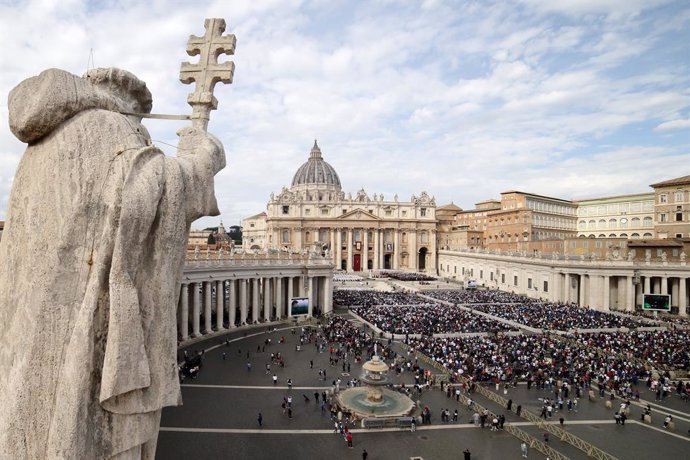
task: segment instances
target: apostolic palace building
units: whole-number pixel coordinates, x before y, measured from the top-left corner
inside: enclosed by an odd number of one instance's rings
[[[476,204],[474,209],[464,210],[453,203],[437,207],[434,197],[423,191],[406,201],[360,190],[355,193],[344,192],[337,171],[326,161],[316,140],[305,162],[297,168],[290,186],[270,195],[265,211],[242,220],[242,250],[220,244],[203,246],[204,232],[195,232],[183,278],[178,312],[181,342],[241,325],[281,319],[291,316],[288,304],[295,297],[309,298],[309,314],[332,311],[333,269],[365,275],[386,270],[421,272],[462,283],[473,280],[480,286],[518,293],[555,302],[571,302],[594,309],[632,311],[641,307],[643,293],[670,294],[672,311],[687,316],[690,275],[687,257],[690,252],[690,174],[650,185],[652,190],[629,195],[570,200],[514,190],[502,192],[499,199],[488,199]],[[224,241],[222,226],[213,239]]]

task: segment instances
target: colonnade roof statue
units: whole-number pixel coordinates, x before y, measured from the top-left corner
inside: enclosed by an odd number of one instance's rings
[[[209,111],[217,105],[212,93],[215,81],[228,81],[228,68],[214,66],[219,52],[226,52],[234,38],[215,43],[208,33],[204,39],[190,38],[189,54],[202,47],[200,63],[195,66],[197,87],[189,101],[193,108],[193,127],[180,129],[177,157],[166,157],[152,142],[141,120],[151,109],[151,95],[143,81],[120,69],[96,69],[81,77],[53,68],[20,83],[8,96],[10,130],[28,145],[15,175],[0,252],[0,459],[154,458],[162,407],[181,404],[176,361],[176,306],[190,223],[203,215],[219,215],[214,194],[213,176],[226,165],[223,147],[215,137],[205,132]],[[206,29],[217,35],[225,29],[223,20],[207,20]],[[190,81],[189,66],[184,66],[182,78]]]

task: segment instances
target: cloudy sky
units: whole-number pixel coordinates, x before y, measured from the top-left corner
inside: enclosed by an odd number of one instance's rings
[[[369,194],[399,195],[403,199],[426,190],[442,205],[452,201],[463,208],[511,189],[571,199],[650,191],[648,184],[690,173],[690,4],[685,0],[517,0],[511,1],[315,0],[151,1],[0,0],[0,95],[0,219],[4,218],[13,175],[25,147],[8,131],[7,94],[21,80],[52,66],[81,75],[90,67],[122,67],[146,81],[154,96],[154,113],[187,114],[186,95],[192,88],[178,82],[180,62],[188,60],[185,48],[189,34],[202,35],[205,17],[223,17],[237,38],[234,85],[216,87],[219,109],[213,113],[209,128],[225,145],[229,166],[216,177],[216,192],[226,226],[264,210],[270,193],[287,186],[317,137],[325,159],[337,170],[346,193],[365,188]],[[167,154],[175,154],[176,132],[185,122],[145,121],[155,140]],[[215,218],[201,220],[195,227],[218,223]]]

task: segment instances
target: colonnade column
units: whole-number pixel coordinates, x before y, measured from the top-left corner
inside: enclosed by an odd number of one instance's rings
[[[240,325],[244,325],[247,324],[248,306],[248,296],[247,292],[249,279],[239,279],[240,287]]]
[[[607,311],[611,310],[610,309],[610,276],[606,275],[602,277],[603,279],[603,309]]]
[[[579,306],[585,306],[585,275],[580,273],[579,278]]]
[[[315,292],[315,278],[309,274],[308,279],[308,316],[311,317],[313,316],[313,311],[314,303],[316,299]]]
[[[189,323],[188,294],[188,285],[183,283],[181,287],[180,302],[180,313],[179,324],[180,338],[183,342],[189,339],[189,335],[188,325]]]
[[[283,306],[282,287],[282,277],[275,277],[275,293],[276,315],[278,320],[282,319]]]
[[[687,309],[687,279],[682,277],[678,279],[680,283],[679,286],[679,300],[678,304],[679,308],[679,316],[687,316],[686,307]]]
[[[336,229],[330,229],[329,242],[330,240],[330,254],[333,262],[336,267],[334,268],[338,269],[337,257],[336,246]]]
[[[644,279],[644,289],[643,294],[647,294],[651,293],[651,277],[647,276],[645,276]]]
[[[346,247],[347,255],[347,260],[346,267],[348,272],[353,271],[353,259],[352,255],[353,241],[353,230],[349,227],[347,235],[347,249]]]
[[[627,302],[625,310],[628,312],[633,312],[635,309],[635,286],[633,283],[633,276],[625,276],[626,283],[625,281],[626,289],[626,302]]]
[[[564,273],[564,283],[563,302],[565,303],[569,303],[570,301],[570,288],[571,290],[570,274],[568,273]]]
[[[265,320],[270,320],[271,316],[271,308],[272,304],[271,293],[271,278],[264,278],[262,283],[263,291],[264,309],[263,316]]]
[[[333,285],[331,276],[325,277],[324,296],[324,306],[323,313],[328,313],[333,311],[333,305],[332,301],[333,295]]]
[[[412,229],[408,231],[408,244],[409,262],[408,266],[411,270],[416,271],[418,270],[418,266],[417,243],[417,238],[416,229]]]
[[[668,294],[668,278],[665,276],[664,275],[661,279],[661,294]]]
[[[192,323],[193,337],[196,338],[201,336],[200,327],[200,304],[201,302],[199,289],[200,287],[200,283],[193,283],[192,286],[193,291],[192,294],[192,304],[193,308],[192,315]]]
[[[224,328],[224,302],[225,292],[224,285],[223,281],[217,281],[216,284],[216,326],[217,331],[222,331]]]
[[[259,317],[259,279],[255,277],[252,280],[252,322],[258,321]]]
[[[290,301],[293,296],[293,293],[294,281],[293,277],[287,277],[287,313],[289,318],[293,317],[292,316],[292,313],[290,307]]]
[[[236,301],[236,280],[230,280],[229,283],[229,326],[231,329],[236,327],[236,310],[237,306]]]
[[[212,283],[207,281],[203,283],[204,295],[204,311],[205,329],[204,333],[208,334],[213,331],[211,317],[212,307],[211,305]]]
[[[369,229],[367,228],[362,229],[363,233],[363,245],[361,265],[361,271],[367,271],[368,267],[368,246],[369,242],[368,239],[368,235]]]

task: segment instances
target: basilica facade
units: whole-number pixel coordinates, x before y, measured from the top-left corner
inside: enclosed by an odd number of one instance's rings
[[[390,269],[435,273],[436,261],[436,200],[425,192],[412,196],[409,201],[401,201],[397,195],[388,200],[382,193],[370,195],[363,189],[353,194],[344,192],[337,172],[323,157],[316,140],[306,162],[297,169],[290,188],[285,187],[278,193],[272,193],[266,207],[266,211],[243,220],[243,250],[251,251],[317,252],[331,260],[336,268],[356,272],[369,270]]]

